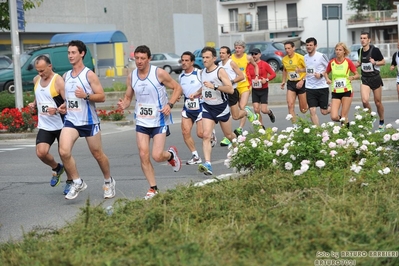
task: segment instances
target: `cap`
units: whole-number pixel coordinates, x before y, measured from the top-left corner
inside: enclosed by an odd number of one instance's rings
[[[253,53],[259,53],[257,54],[261,53],[260,49],[256,48],[254,48],[250,51],[251,55]]]

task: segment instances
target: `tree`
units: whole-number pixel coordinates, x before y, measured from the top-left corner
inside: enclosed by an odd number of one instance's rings
[[[1,17],[0,24],[0,31],[1,29],[6,30],[10,30],[10,23],[9,6],[8,2],[4,3],[0,3],[0,19]],[[40,4],[44,1],[42,0],[23,0],[23,9],[26,11],[40,6]],[[16,0],[12,0],[14,1]]]
[[[370,11],[385,10],[389,10],[394,9],[393,5],[391,0],[349,0],[347,5],[349,10],[356,10],[358,14],[359,13],[366,10]]]

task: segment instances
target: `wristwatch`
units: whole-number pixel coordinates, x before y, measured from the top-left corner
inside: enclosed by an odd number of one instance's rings
[[[174,107],[174,104],[173,104],[169,102],[167,104],[169,105],[171,109]]]
[[[88,100],[89,100],[90,96],[90,94],[88,92],[85,98],[83,99]]]
[[[217,90],[219,86],[218,85],[214,85],[214,90],[216,91]]]

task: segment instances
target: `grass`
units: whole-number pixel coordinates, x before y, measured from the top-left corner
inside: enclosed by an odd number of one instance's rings
[[[342,172],[326,173],[316,176],[305,175],[298,177],[283,173],[263,172],[235,179],[213,183],[204,187],[183,186],[161,193],[150,201],[138,200],[119,200],[115,203],[113,214],[109,216],[101,206],[91,207],[89,201],[78,219],[66,227],[59,230],[29,232],[22,242],[7,243],[0,245],[0,265],[313,265],[315,259],[329,259],[331,252],[356,251],[399,251],[398,232],[399,228],[398,199],[399,182],[395,177],[398,173],[396,168],[391,175],[381,177],[380,181],[363,186],[354,183],[342,182],[348,173]],[[351,257],[343,259],[356,260],[357,265],[398,265],[399,258],[358,258]],[[307,186],[316,179],[320,181],[314,187]]]

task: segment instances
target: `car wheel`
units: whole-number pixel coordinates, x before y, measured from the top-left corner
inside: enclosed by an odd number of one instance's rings
[[[277,61],[275,60],[270,60],[266,62],[272,67],[272,68],[276,73],[279,69],[279,65]]]
[[[172,73],[172,68],[169,66],[167,65],[163,67],[164,70],[170,74]]]
[[[180,70],[176,70],[178,71],[173,71],[177,74],[181,74],[183,72]]]
[[[11,82],[7,82],[5,85],[4,90],[9,92],[10,93],[14,94],[15,92],[15,86],[13,81],[9,81]]]

